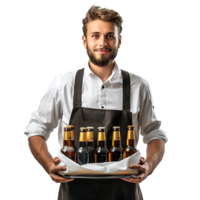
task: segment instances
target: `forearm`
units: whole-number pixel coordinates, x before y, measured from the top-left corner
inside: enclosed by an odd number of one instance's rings
[[[150,173],[149,175],[153,172],[156,167],[162,159],[165,151],[165,143],[161,140],[158,139],[150,141],[147,145],[147,154],[146,163],[149,165],[150,169]]]
[[[49,168],[53,161],[53,159],[49,152],[48,151],[47,145],[44,139],[40,136],[34,136],[29,138],[29,146],[33,155],[37,161],[41,164],[47,173],[49,174]]]

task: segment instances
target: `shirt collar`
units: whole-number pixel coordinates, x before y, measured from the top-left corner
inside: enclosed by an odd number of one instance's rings
[[[112,73],[108,79],[107,78],[107,82],[109,80],[112,82],[113,77],[118,78],[116,77],[121,77],[121,71],[119,67],[116,62],[115,60],[115,65],[112,71]],[[96,76],[93,72],[89,66],[89,60],[85,66],[84,73],[87,79],[89,75],[93,76]]]

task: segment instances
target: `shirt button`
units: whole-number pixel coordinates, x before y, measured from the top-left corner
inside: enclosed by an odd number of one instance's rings
[[[104,106],[101,106],[102,109],[104,109]]]
[[[104,85],[103,84],[102,89],[104,89]]]

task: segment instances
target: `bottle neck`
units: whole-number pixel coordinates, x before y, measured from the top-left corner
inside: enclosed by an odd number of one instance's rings
[[[134,139],[127,139],[127,146],[133,146],[134,147],[135,146],[134,141]]]
[[[87,147],[94,147],[94,142],[92,141],[87,141]]]
[[[75,146],[75,140],[71,140],[72,146]]]
[[[103,141],[98,141],[97,146],[100,147],[106,147],[106,143],[104,139]]]
[[[112,146],[119,147],[121,146],[121,140],[112,140]]]
[[[79,147],[84,147],[82,148],[87,147],[87,142],[86,141],[84,142],[79,142]]]
[[[72,141],[70,140],[64,140],[63,142],[63,146],[72,146]]]

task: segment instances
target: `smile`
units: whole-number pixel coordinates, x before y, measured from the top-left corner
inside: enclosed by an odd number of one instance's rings
[[[100,54],[104,54],[108,52],[109,51],[96,51]]]

